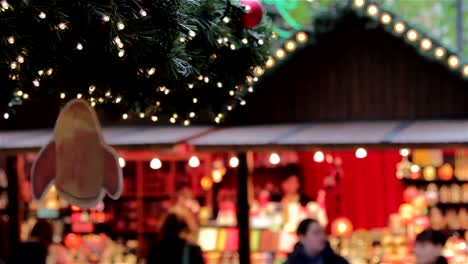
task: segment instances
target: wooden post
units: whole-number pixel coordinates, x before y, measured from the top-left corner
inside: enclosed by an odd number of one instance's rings
[[[253,167],[252,153],[248,152],[243,152],[238,154],[239,164],[238,168],[237,187],[237,222],[239,233],[238,247],[239,259],[240,264],[251,264],[250,253],[250,239],[249,216],[249,180]]]
[[[19,204],[19,187],[17,173],[17,160],[16,156],[8,156],[6,159],[6,171],[8,182],[8,200],[7,211],[9,216],[8,223],[8,235],[6,239],[8,240],[8,247],[10,254],[8,257],[10,261],[15,262],[11,258],[16,254],[19,243],[20,231]]]

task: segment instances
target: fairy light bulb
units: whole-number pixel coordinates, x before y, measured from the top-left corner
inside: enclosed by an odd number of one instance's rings
[[[147,16],[147,12],[143,9],[140,10],[140,14],[142,17],[146,17]]]
[[[151,120],[154,122],[158,121],[158,117],[153,115],[152,117],[151,115]]]
[[[223,43],[223,39],[222,38],[218,38],[217,41],[218,44],[222,44]]]
[[[123,57],[125,55],[125,51],[123,50],[119,50],[118,55],[119,57]]]
[[[221,120],[219,117],[215,117],[215,119],[214,119],[216,123],[218,123],[219,124]]]
[[[248,89],[248,92],[253,93],[254,91],[254,89],[251,85]]]
[[[44,12],[40,12],[38,16],[39,18],[44,19],[46,18],[46,14]]]
[[[270,68],[274,66],[275,62],[273,58],[271,57],[269,57],[266,62],[265,65],[267,68]]]
[[[372,4],[373,5],[369,5],[367,9],[367,12],[372,16],[376,16],[379,12],[379,10],[377,6]]]
[[[77,96],[78,99],[82,98],[82,94],[80,93],[78,93]]]
[[[296,40],[300,43],[305,43],[307,41],[307,37],[308,38],[306,33],[304,32],[300,32],[296,34]]]
[[[17,62],[21,64],[22,63],[24,63],[24,57],[22,56],[18,56],[17,58]]]
[[[454,55],[451,55],[448,60],[448,62],[450,66],[450,67],[455,68],[459,66],[460,61],[458,57]]]
[[[184,120],[184,123],[182,123],[186,126],[190,125],[190,121],[188,120]]]
[[[390,23],[392,19],[392,17],[387,13],[383,13],[385,14],[382,14],[381,18],[381,22],[386,25]]]
[[[231,44],[230,47],[231,50],[235,50],[236,48],[235,44]]]
[[[24,93],[22,97],[24,97],[22,98],[26,100],[29,99],[29,95],[26,93]]]
[[[246,101],[244,100],[243,99],[240,103],[240,105],[244,106],[245,104],[246,106]]]
[[[104,15],[103,17],[102,15],[102,20],[105,22],[109,22],[110,21],[110,17],[108,15]]]
[[[232,90],[230,91],[229,92],[230,96],[234,96],[235,94],[236,93]]]
[[[195,168],[199,166],[200,166],[200,161],[198,157],[197,156],[193,156],[189,159],[188,163],[190,167]]]
[[[121,102],[122,101],[122,97],[118,96],[115,100],[115,104],[116,102],[117,104]]]
[[[126,27],[125,26],[123,22],[118,22],[117,24],[117,28],[118,30],[122,30]]]
[[[420,171],[420,167],[418,165],[414,164],[412,166],[411,164],[410,170],[411,172],[416,173]]]
[[[144,118],[145,116],[145,115],[142,111],[139,115],[140,118]]]
[[[53,71],[52,67],[51,69],[50,67],[46,72],[46,73],[48,76],[52,75]]]
[[[406,148],[403,148],[402,150],[401,148],[399,152],[401,156],[405,157],[409,156],[410,152],[410,150]]]
[[[222,88],[223,86],[224,85],[220,82],[217,82],[217,86],[218,88]]]
[[[122,116],[122,119],[126,120],[127,118],[128,120],[128,114],[124,113]]]
[[[77,43],[76,48],[78,50],[83,50],[83,45],[81,43]]]
[[[197,98],[193,98],[193,102],[195,105],[198,101],[198,99]]]
[[[229,166],[232,168],[237,168],[239,164],[239,159],[235,156],[234,156],[230,158],[229,162]]]
[[[17,63],[16,62],[12,62],[10,65],[11,70],[12,69],[16,69],[17,67]]]
[[[243,44],[248,44],[248,40],[245,38],[243,38],[242,41]]]
[[[189,116],[190,118],[194,118],[195,117],[195,113],[194,112],[190,112]]]
[[[359,8],[363,7],[365,3],[365,0],[354,0],[354,5]]]
[[[398,23],[395,23],[394,27],[394,31],[398,33],[402,33],[405,29],[405,27],[404,23],[400,22],[396,22]]]
[[[15,42],[15,38],[12,36],[11,36],[7,38],[8,43],[10,44],[14,44]]]
[[[411,41],[415,41],[418,37],[418,33],[413,29],[412,29],[408,31],[407,34],[407,38]]]
[[[439,47],[435,49],[434,52],[435,56],[438,58],[440,58],[444,56],[445,54],[445,49],[440,47]]]
[[[296,43],[294,41],[290,40],[286,42],[285,46],[286,50],[290,52],[295,50],[296,48]]]
[[[97,102],[92,101],[94,102],[91,102],[91,106],[94,107],[95,107],[96,103]]]
[[[22,96],[23,95],[23,91],[19,90],[20,91],[17,91],[16,95],[18,96]]]
[[[366,157],[367,157],[367,151],[363,148],[358,148],[355,153],[355,155],[358,159],[362,159]]]
[[[468,65],[465,65],[463,68],[463,74],[464,76],[468,76]]]
[[[172,116],[169,120],[170,122],[174,124],[176,121],[177,120],[173,117]]]
[[[233,109],[231,105],[229,105],[228,107],[227,105],[227,110],[230,111]]]
[[[4,119],[9,119],[9,114],[8,113],[4,113],[3,116]]]
[[[65,93],[61,92],[63,93],[60,93],[60,98],[63,99],[66,97]]]
[[[284,58],[286,54],[284,50],[282,49],[277,49],[275,53],[275,56],[279,59],[280,59]]]
[[[229,23],[230,22],[230,18],[228,17],[224,17],[223,20],[224,23]]]
[[[7,10],[9,7],[9,3],[5,0],[3,1],[1,1],[1,5],[3,9]]]
[[[154,68],[150,68],[148,71],[148,75],[150,75],[150,76],[154,74],[155,72],[155,68],[153,67]]]
[[[35,79],[36,80],[32,80],[34,81],[32,82],[35,87],[39,87],[40,85],[40,84],[39,80]]]
[[[119,159],[119,164],[121,168],[125,167],[126,166],[126,162],[124,158],[120,157],[119,157],[118,161]]]
[[[58,24],[58,28],[61,30],[65,30],[67,27],[68,26],[64,23],[62,22]]]
[[[421,40],[421,48],[426,51],[430,49],[431,49],[432,45],[432,42],[427,38],[425,38]]]
[[[313,160],[318,163],[322,163],[325,159],[325,156],[323,152],[322,151],[319,151],[315,152],[315,153],[313,157]]]
[[[195,38],[196,34],[193,30],[190,30],[188,34],[189,34],[189,36],[193,38],[194,36]]]
[[[105,94],[106,97],[111,97],[111,92],[109,91],[108,90]]]
[[[261,39],[260,39],[256,42],[260,45],[263,45],[264,43],[265,42]]]
[[[150,168],[154,170],[157,170],[161,168],[162,167],[162,163],[160,159],[156,158],[153,158],[150,163]]]
[[[39,76],[41,76],[45,73],[44,72],[43,70],[39,70],[38,73]]]
[[[269,158],[269,162],[274,165],[276,165],[280,163],[281,159],[279,155],[280,154],[274,153],[272,153]]]
[[[194,88],[194,84],[192,83],[191,83],[187,84],[187,85],[189,89],[193,89]]]
[[[207,83],[210,81],[209,77],[204,77],[204,82]]]

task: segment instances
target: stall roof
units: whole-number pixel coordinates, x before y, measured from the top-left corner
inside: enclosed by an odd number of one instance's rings
[[[200,127],[143,127],[139,126],[129,127],[109,127],[103,128],[104,137],[107,143],[116,147],[135,148],[152,148],[169,149],[178,144],[184,143],[194,146],[197,150],[219,151],[259,150],[276,148],[283,149],[332,148],[346,148],[359,146],[392,148],[400,146],[415,146],[440,147],[448,145],[468,145],[468,120],[437,120],[433,121],[362,121],[273,125],[240,126],[220,128],[216,129],[208,126]],[[37,150],[47,143],[52,137],[53,129],[44,130],[12,131],[0,132],[0,151],[16,151]]]
[[[174,147],[177,143],[182,143],[194,137],[199,136],[211,130],[209,126],[197,127],[168,127],[148,126],[144,127],[138,126],[129,126],[125,127],[107,127],[103,128],[104,138],[108,144],[115,146],[121,146],[139,148],[145,148],[149,147],[154,148],[169,148]],[[53,135],[53,129],[43,129],[39,130],[9,131],[0,131],[0,150],[5,151],[14,151],[37,150],[49,142]]]

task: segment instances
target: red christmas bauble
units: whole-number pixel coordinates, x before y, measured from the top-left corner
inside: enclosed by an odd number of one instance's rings
[[[248,29],[252,28],[256,26],[261,22],[263,14],[263,9],[262,5],[259,0],[241,0],[241,4],[246,7],[246,13],[244,13],[242,18],[243,26]]]

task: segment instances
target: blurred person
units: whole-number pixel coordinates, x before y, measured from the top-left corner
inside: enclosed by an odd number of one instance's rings
[[[334,252],[327,241],[327,237],[323,228],[316,219],[307,218],[300,222],[296,232],[299,238],[299,242],[295,246],[293,251],[288,258],[285,264],[349,264],[347,260]]]
[[[188,186],[184,186],[178,190],[175,197],[174,203],[170,209],[168,213],[174,213],[180,216],[184,217],[187,223],[189,232],[187,234],[188,238],[192,240],[192,241],[196,241],[196,237],[198,232],[198,217],[197,217],[200,207],[197,201],[194,199],[192,191]]]
[[[442,249],[444,248],[447,238],[442,232],[429,228],[417,235],[415,244],[416,264],[448,264],[447,260],[442,256]]]
[[[160,232],[160,240],[156,245],[148,250],[147,263],[150,264],[204,264],[202,252],[200,247],[186,239],[186,235],[189,231],[189,227],[185,218],[175,213],[169,213],[163,221]]]

